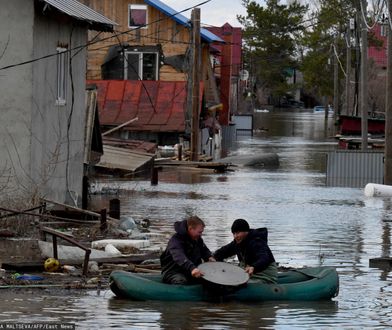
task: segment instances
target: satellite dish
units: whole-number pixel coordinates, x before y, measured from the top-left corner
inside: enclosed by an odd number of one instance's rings
[[[243,81],[248,80],[249,76],[249,72],[246,70],[242,70],[239,73],[240,77],[240,81],[241,80]]]
[[[235,265],[230,264],[225,262],[207,262],[199,265],[198,269],[204,274],[202,278],[207,281],[213,283],[228,286],[238,286],[246,283],[249,279],[249,275],[245,271],[245,270]]]

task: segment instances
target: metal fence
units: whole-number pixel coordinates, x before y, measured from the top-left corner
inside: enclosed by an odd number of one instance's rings
[[[228,126],[222,126],[222,146],[223,150],[227,150],[231,148],[236,139],[236,126],[232,124]]]
[[[384,152],[345,150],[336,150],[327,154],[327,159],[326,186],[352,187],[363,187],[368,183],[376,183],[383,184],[384,170]]]
[[[236,130],[236,139],[243,137],[251,137],[253,134],[253,115],[251,114],[243,114],[239,115],[236,115],[232,116],[232,120],[235,124]]]

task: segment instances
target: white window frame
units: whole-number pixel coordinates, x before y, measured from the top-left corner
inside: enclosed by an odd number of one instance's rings
[[[56,101],[56,105],[62,106],[66,105],[67,88],[68,76],[68,57],[69,55],[68,48],[60,47],[56,47],[57,55],[57,82]]]
[[[158,80],[159,74],[159,54],[160,53],[151,51],[149,52],[129,51],[125,51],[124,54],[125,58],[124,63],[124,80],[128,80],[128,54],[138,54],[139,56],[138,69],[139,80],[143,80],[143,58],[144,54],[154,54],[156,55],[155,68],[155,80]]]
[[[386,24],[381,24],[380,27],[380,36],[385,37],[387,37],[388,25]]]
[[[143,5],[129,4],[128,7],[128,27],[131,28],[136,28],[147,29],[148,21],[148,7],[147,5]],[[132,26],[130,21],[131,15],[131,10],[134,9],[145,10],[146,14],[146,21],[145,26],[133,25]]]

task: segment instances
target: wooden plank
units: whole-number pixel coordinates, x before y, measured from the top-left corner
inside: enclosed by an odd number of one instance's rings
[[[44,200],[46,202],[64,207],[69,209],[78,211],[85,214],[95,216],[99,218],[100,218],[101,215],[98,213],[92,211],[86,210],[73,206],[72,206],[55,201],[47,199],[41,199]],[[118,221],[118,219],[107,217],[107,219],[115,222],[116,224]]]
[[[45,214],[34,213],[21,211],[11,210],[13,209],[8,209],[0,207],[0,211],[1,210],[9,212],[17,212],[20,214],[29,215],[34,217],[38,217],[44,219],[52,219],[69,222],[71,223],[84,224],[94,224],[99,223],[99,222],[91,220],[81,220],[65,218],[51,215]]]
[[[212,174],[217,172],[216,171],[215,169],[206,168],[190,167],[182,166],[177,170],[181,171],[180,170],[191,172],[206,173]],[[160,168],[165,169],[173,169],[173,166],[160,165]]]
[[[10,213],[9,214],[1,215],[0,218],[1,219],[10,217],[19,215],[24,213],[25,212],[29,212],[40,209],[44,206],[43,205],[39,205],[39,206],[34,207],[20,211],[5,211]]]
[[[215,162],[207,162],[187,161],[183,161],[163,159],[158,159],[153,162],[157,165],[165,165],[193,167],[208,168],[215,168],[226,167],[230,165],[229,163]]]

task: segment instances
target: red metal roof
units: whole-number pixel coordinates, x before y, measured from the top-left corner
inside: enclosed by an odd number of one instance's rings
[[[98,102],[100,121],[101,125],[118,126],[138,116],[138,120],[125,127],[127,129],[134,131],[171,132],[183,132],[185,128],[186,90],[186,81],[171,82],[165,81],[141,81],[119,80],[90,80],[86,83],[96,85],[98,90]]]

